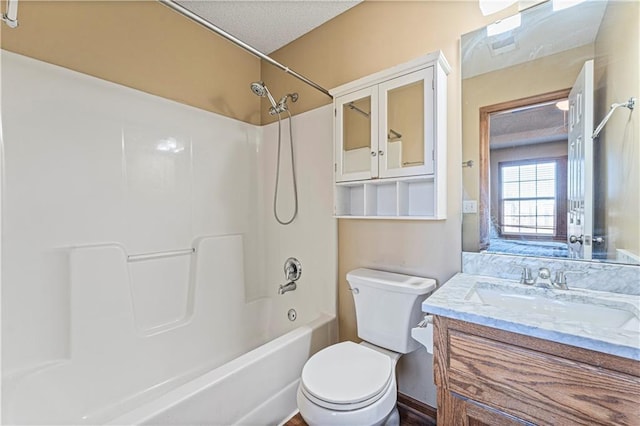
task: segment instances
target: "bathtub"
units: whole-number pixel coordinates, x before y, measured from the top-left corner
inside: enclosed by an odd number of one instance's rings
[[[299,327],[243,355],[176,388],[156,399],[124,414],[107,423],[111,425],[183,425],[187,424],[210,425],[271,425],[280,423],[296,412],[296,391],[303,365],[312,354],[335,341],[334,316],[322,315],[310,323]]]
[[[28,425],[167,424],[185,425],[276,424],[295,411],[295,389],[303,366],[309,356],[336,340],[335,315],[322,313],[312,307],[314,286],[303,286],[291,294],[276,296],[246,301],[242,262],[242,235],[225,235],[194,240],[195,255],[149,262],[156,264],[128,263],[126,250],[118,244],[76,247],[69,251],[70,307],[68,354],[64,357],[3,377],[2,424]],[[182,270],[190,279],[161,281],[164,275],[172,279],[171,270]],[[154,291],[146,293],[137,286],[152,281]],[[295,321],[290,321],[287,314],[293,306],[298,312]],[[154,280],[144,279],[147,269],[152,269]]]
[[[122,400],[114,402],[91,412],[82,412],[79,406],[70,411],[70,404],[60,404],[66,409],[58,412],[52,407],[60,403],[57,390],[38,380],[38,393],[32,393],[32,398],[12,408],[5,419],[5,424],[85,424],[134,425],[274,425],[282,422],[294,414],[296,410],[296,390],[303,365],[310,356],[336,340],[336,328],[334,315],[320,314],[317,318],[286,333],[216,368],[206,371],[192,372],[165,382]],[[56,365],[48,365],[28,375],[27,383],[33,383],[41,374],[55,370]],[[12,394],[16,386],[9,381],[8,391]],[[11,416],[17,411],[21,416]]]

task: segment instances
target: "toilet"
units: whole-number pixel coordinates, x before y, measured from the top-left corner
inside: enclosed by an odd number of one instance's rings
[[[411,337],[411,330],[422,318],[421,303],[436,287],[436,282],[431,279],[361,268],[347,273],[347,280],[355,301],[358,335],[364,341],[359,344],[348,341],[329,346],[312,356],[304,365],[297,393],[297,403],[301,416],[310,426],[321,425],[377,425],[394,426],[400,424],[396,407],[397,393],[395,367],[401,355],[418,349],[421,345]]]

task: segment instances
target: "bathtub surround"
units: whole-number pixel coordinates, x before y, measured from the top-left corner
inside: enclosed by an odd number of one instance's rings
[[[2,101],[4,150],[3,191],[2,325],[3,423],[81,424],[106,422],[179,387],[202,383],[229,370],[241,370],[237,363],[215,370],[246,352],[322,316],[321,337],[304,337],[297,352],[306,356],[335,339],[335,221],[331,218],[332,192],[331,168],[316,167],[317,162],[331,164],[331,112],[325,107],[294,117],[295,159],[305,174],[298,182],[301,194],[299,218],[286,228],[276,224],[271,215],[277,129],[272,125],[261,128],[2,50]],[[296,255],[306,268],[296,291],[278,297],[284,259]],[[293,398],[284,396],[299,375],[292,369],[293,378],[282,387],[282,399],[273,400],[283,417],[294,409]],[[183,255],[132,262],[132,256],[185,249]],[[263,364],[269,374],[305,360],[288,358]],[[289,307],[298,310],[296,323],[286,319]],[[251,404],[258,406],[266,397],[258,393]],[[227,393],[225,386],[239,386],[228,382],[214,392]],[[246,408],[228,414],[246,415]],[[290,188],[283,181],[283,195]],[[295,235],[311,236],[302,240]]]

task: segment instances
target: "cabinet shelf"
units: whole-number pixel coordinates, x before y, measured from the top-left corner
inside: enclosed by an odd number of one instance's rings
[[[446,216],[437,216],[435,210],[435,180],[433,176],[416,176],[418,177],[381,179],[353,182],[344,182],[336,185],[335,200],[335,216],[339,218],[360,218],[434,220],[446,219]]]

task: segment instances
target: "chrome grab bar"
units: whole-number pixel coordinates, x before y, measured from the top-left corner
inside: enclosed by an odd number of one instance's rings
[[[187,249],[146,253],[131,255],[127,255],[127,262],[135,262],[156,259],[179,256],[190,255],[194,254],[196,252],[195,248],[191,248]]]

